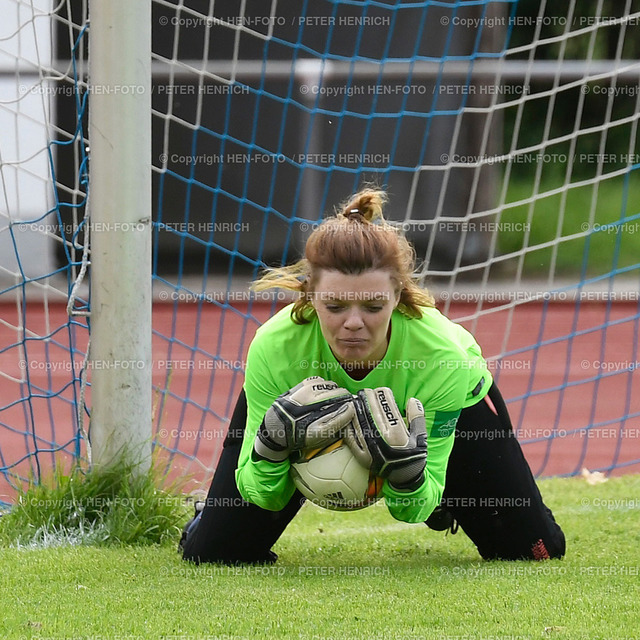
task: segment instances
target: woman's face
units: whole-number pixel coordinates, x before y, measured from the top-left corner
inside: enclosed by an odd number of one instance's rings
[[[338,362],[364,367],[374,366],[386,353],[391,315],[399,299],[389,272],[384,270],[369,270],[357,275],[346,275],[338,271],[321,269],[317,275],[313,296],[313,305],[316,310],[322,332]]]

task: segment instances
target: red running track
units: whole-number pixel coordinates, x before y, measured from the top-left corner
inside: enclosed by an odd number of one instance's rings
[[[531,467],[536,475],[559,475],[579,473],[582,468],[612,470],[615,474],[640,472],[640,384],[637,373],[640,357],[637,350],[638,308],[636,303],[555,303],[547,305],[532,302],[509,309],[487,306],[475,322],[462,321],[476,336],[500,386]],[[159,442],[168,450],[180,450],[171,463],[174,474],[192,473],[195,484],[206,483],[216,462],[235,399],[242,383],[242,368],[249,343],[257,327],[271,315],[270,305],[254,304],[247,319],[247,304],[223,310],[213,305],[155,303],[153,321],[154,430]],[[76,355],[70,363],[66,311],[63,305],[48,305],[48,317],[41,302],[29,302],[26,312],[28,368],[19,364],[25,358],[16,345],[19,337],[11,327],[18,323],[16,304],[0,304],[0,355],[0,467],[8,466],[25,478],[34,467],[33,456],[15,464],[35,448],[50,449],[52,443],[68,443],[64,451],[74,452],[74,386],[70,384],[72,371],[78,376],[86,341],[86,329],[79,327],[74,333]],[[453,319],[462,319],[476,313],[476,304],[452,304],[446,312]],[[0,476],[0,502],[9,500],[13,490],[4,476]],[[27,387],[17,381],[28,373],[33,391],[29,402],[21,401]],[[39,455],[41,469],[52,467],[52,454]],[[30,338],[53,333],[51,341]],[[492,360],[500,353],[508,354],[500,360]],[[34,438],[30,424],[36,425]]]

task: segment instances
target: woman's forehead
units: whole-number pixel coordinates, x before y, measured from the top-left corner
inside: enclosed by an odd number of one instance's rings
[[[394,299],[393,291],[389,290],[369,290],[365,289],[359,290],[343,289],[339,290],[331,289],[323,289],[313,292],[312,296],[315,301],[351,301],[355,302],[382,301]]]
[[[316,290],[322,289],[341,290],[353,290],[386,291],[390,288],[393,289],[393,280],[389,271],[381,269],[370,269],[357,274],[345,274],[337,270],[320,269],[314,274],[315,286]]]

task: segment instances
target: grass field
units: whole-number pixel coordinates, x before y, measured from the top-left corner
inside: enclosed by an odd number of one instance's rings
[[[41,639],[98,638],[105,640],[143,638],[217,639],[280,638],[328,640],[349,638],[414,640],[421,639],[607,639],[640,639],[640,476],[626,476],[591,486],[582,479],[551,479],[540,482],[543,495],[567,534],[568,550],[565,560],[542,562],[483,562],[463,532],[453,536],[393,521],[382,505],[351,514],[334,513],[306,505],[277,545],[278,563],[270,567],[195,566],[181,561],[173,544],[138,547],[60,547],[44,549],[0,548],[0,638]]]
[[[523,258],[523,271],[530,277],[534,275],[576,276],[584,272],[588,276],[596,276],[637,265],[640,252],[640,185],[637,180],[630,180],[628,186],[622,177],[601,181],[596,192],[593,185],[572,188],[564,194],[560,193],[537,199],[534,203],[507,209],[500,222],[515,225],[499,232],[499,250],[504,254],[522,251],[523,247],[541,246]],[[507,202],[521,201],[533,197],[535,181],[521,178],[511,181]],[[539,192],[550,192],[564,184],[564,176],[555,176],[555,180],[548,177],[539,187]],[[571,236],[585,233],[590,235],[575,238]],[[558,212],[564,209],[562,221]]]

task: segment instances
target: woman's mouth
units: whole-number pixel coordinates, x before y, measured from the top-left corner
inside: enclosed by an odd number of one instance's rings
[[[339,339],[340,342],[348,346],[359,346],[364,344],[368,341],[367,340],[363,338],[346,338],[342,339]]]

